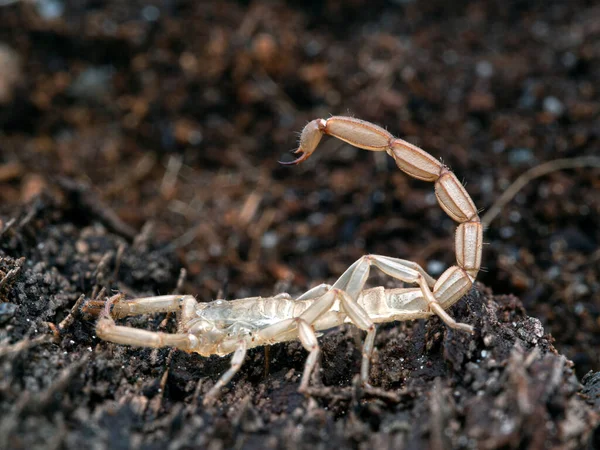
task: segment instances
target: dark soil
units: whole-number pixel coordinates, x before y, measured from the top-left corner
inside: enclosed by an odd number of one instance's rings
[[[328,1],[304,3],[258,2],[122,1],[22,1],[0,7],[0,448],[366,448],[593,448],[600,445],[600,169],[586,168],[556,172],[530,182],[488,227],[480,282],[449,313],[479,330],[473,337],[450,330],[437,319],[380,325],[370,380],[389,395],[372,396],[357,386],[362,335],[349,326],[327,332],[321,339],[323,352],[316,393],[310,400],[296,392],[306,353],[298,342],[251,350],[242,369],[213,408],[202,407],[202,396],[229,364],[228,358],[206,358],[177,351],[130,348],[102,342],[94,336],[94,318],[81,312],[78,302],[120,291],[132,297],[183,291],[204,300],[302,292],[323,281],[331,282],[365,252],[414,259],[436,277],[454,262],[453,223],[436,204],[432,185],[407,178],[385,155],[357,150],[328,138],[308,162],[293,168],[279,166],[307,120],[345,113],[378,123],[443,160],[464,180],[476,206],[488,209],[512,181],[529,168],[552,159],[600,155],[600,8],[590,1]],[[130,318],[121,323],[153,330],[174,331],[175,318],[159,315]],[[371,285],[394,286],[387,277],[374,274]]]

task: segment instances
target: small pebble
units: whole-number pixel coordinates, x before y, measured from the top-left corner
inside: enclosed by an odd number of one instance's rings
[[[144,6],[141,13],[143,18],[147,21],[149,22],[153,22],[157,20],[160,16],[160,10],[155,6],[151,5],[148,5]]]
[[[494,73],[494,69],[492,64],[488,61],[483,60],[485,61],[479,61],[476,65],[476,71],[477,75],[483,78],[490,78]]]
[[[534,156],[532,150],[528,148],[516,148],[511,150],[508,157],[509,163],[513,166],[520,166],[529,164],[533,160]]]
[[[505,226],[500,229],[500,236],[504,239],[508,239],[514,236],[515,232],[514,228],[509,226]]]
[[[38,13],[43,19],[50,20],[56,19],[62,16],[64,12],[65,6],[63,2],[59,0],[37,0],[35,3]]]
[[[278,237],[276,232],[274,231],[269,231],[265,232],[261,240],[261,245],[263,248],[270,249],[276,247],[276,246],[278,242]]]
[[[0,303],[0,324],[2,324],[8,322],[15,314],[18,308],[19,307],[15,304],[11,303]]]
[[[441,274],[446,267],[445,264],[440,261],[436,260],[430,260],[427,265],[427,272],[432,275],[437,275]]]
[[[564,111],[564,106],[562,102],[554,96],[549,96],[544,99],[543,104],[543,109],[547,112],[552,114],[556,116],[561,116]]]

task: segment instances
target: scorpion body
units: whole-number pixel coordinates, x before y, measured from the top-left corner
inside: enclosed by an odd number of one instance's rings
[[[285,293],[272,297],[254,297],[231,300],[216,300],[211,302],[199,303],[191,296],[170,295],[142,298],[123,302],[118,295],[109,301],[112,306],[111,317],[115,319],[157,311],[180,313],[178,334],[186,335],[186,339],[178,340],[178,346],[183,349],[187,339],[187,350],[205,356],[215,355],[224,356],[233,352],[240,341],[245,340],[246,349],[298,339],[297,332],[293,331],[285,335],[278,335],[276,339],[263,337],[262,331],[283,321],[299,317],[314,304],[317,299],[316,295],[331,287],[328,285],[320,285],[300,298],[294,299]],[[427,304],[418,288],[407,288],[385,289],[381,286],[362,291],[357,302],[375,323],[425,318],[434,314],[427,309]],[[174,334],[149,332],[144,330],[130,329],[126,333],[132,342],[123,342],[124,335],[110,334],[115,331],[110,320],[104,315],[99,322],[100,337],[106,340],[119,339],[122,344],[139,345],[140,339],[144,339],[144,346],[162,348],[173,338]],[[336,301],[329,310],[315,321],[311,327],[316,331],[323,331],[351,322],[340,303]]]
[[[414,178],[435,183],[435,195],[441,207],[458,225],[455,235],[456,264],[448,269],[436,281],[415,262],[381,255],[366,255],[351,265],[332,286],[319,285],[297,298],[284,294],[264,298],[256,297],[228,301],[220,300],[200,304],[191,296],[168,295],[123,301],[119,294],[106,301],[96,327],[97,335],[105,340],[121,344],[154,347],[170,346],[207,356],[233,354],[230,369],[221,377],[204,397],[204,404],[212,403],[223,386],[230,381],[241,366],[248,348],[298,339],[309,353],[300,385],[301,392],[308,392],[310,376],[316,365],[320,351],[316,332],[336,327],[344,323],[351,323],[367,332],[364,344],[360,376],[364,386],[369,387],[369,364],[374,347],[375,323],[439,316],[449,327],[473,333],[473,326],[456,321],[445,311],[469,291],[481,266],[482,226],[475,205],[462,185],[448,167],[421,149],[401,139],[397,139],[381,127],[355,118],[336,116],[326,119],[313,120],[302,131],[298,151],[300,157],[288,164],[297,164],[307,159],[315,150],[325,133],[362,149],[387,152],[395,161],[399,168]],[[116,325],[114,318],[157,312],[177,312],[179,329],[174,334],[154,332]],[[412,288],[388,289],[381,287],[365,289],[371,266],[398,280],[419,286]]]

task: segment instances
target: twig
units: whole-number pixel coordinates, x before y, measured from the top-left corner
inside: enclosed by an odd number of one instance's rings
[[[14,344],[10,345],[4,345],[0,344],[0,357],[13,353],[18,353],[39,344],[51,342],[51,339],[49,335],[43,335],[37,337],[33,339],[26,338]]]
[[[122,258],[126,249],[126,247],[122,242],[118,247],[115,260],[115,264],[113,274],[113,280],[116,281],[118,280],[118,275]]]
[[[171,198],[174,196],[176,184],[177,184],[179,173],[182,167],[183,163],[182,157],[178,156],[171,156],[168,161],[167,168],[165,172],[161,183],[160,190],[161,195],[165,198]]]
[[[137,233],[135,229],[126,223],[112,210],[108,206],[92,188],[86,184],[64,177],[58,177],[56,180],[59,186],[69,195],[69,199],[73,208],[77,208],[80,213],[84,211],[100,221],[111,230],[128,238],[133,239]]]
[[[150,220],[143,224],[141,231],[133,238],[132,248],[138,250],[144,250],[147,246],[154,232],[155,227],[155,223]]]
[[[19,274],[25,261],[25,257],[20,257],[16,262],[16,266],[12,269],[8,271],[5,275],[0,281],[0,292],[8,283],[8,282],[16,278]]]
[[[12,218],[2,226],[0,230],[0,237],[2,237],[7,231],[11,229],[14,224],[15,224],[17,219],[16,218]]]
[[[172,294],[180,294],[182,288],[187,276],[187,271],[185,268],[181,268],[180,271],[176,286]]]
[[[114,254],[112,250],[108,250],[102,257],[92,274],[92,277],[96,277],[96,283],[103,280],[104,276],[104,272],[107,266],[112,258]]]
[[[592,156],[581,156],[583,157],[567,158],[554,160],[541,164],[530,169],[517,178],[496,201],[488,211],[483,216],[481,220],[484,227],[487,227],[510,201],[514,198],[519,191],[530,182],[535,179],[553,172],[561,170],[586,167],[600,167],[600,157]]]
[[[104,192],[104,196],[112,197],[121,194],[134,184],[140,181],[150,174],[156,163],[156,155],[153,153],[146,153],[139,161],[131,171],[125,171],[122,175],[118,175],[114,182],[107,186]]]
[[[71,326],[77,316],[80,312],[80,308],[85,298],[85,294],[81,294],[81,295],[75,303],[72,308],[68,315],[57,325],[60,332],[67,328]]]

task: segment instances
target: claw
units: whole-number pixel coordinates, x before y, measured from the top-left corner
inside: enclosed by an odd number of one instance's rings
[[[115,295],[114,295],[106,300],[104,307],[100,313],[100,317],[111,317],[111,310],[114,304],[119,301],[123,299],[124,295],[124,294],[120,293]]]
[[[89,314],[93,316],[98,316],[102,310],[103,310],[105,305],[105,301],[95,300],[89,300],[81,307],[81,311],[85,314]]]
[[[306,160],[314,151],[322,137],[326,125],[324,120],[320,119],[316,119],[308,123],[303,130],[300,137],[299,146],[293,153],[302,155],[298,158],[289,162],[285,162],[279,161],[280,164],[285,165],[296,165]]]
[[[300,163],[306,160],[310,155],[310,153],[303,153],[301,149],[296,150],[292,153],[302,153],[301,156],[294,160],[287,162],[281,161],[277,161],[282,165],[286,165],[286,166],[299,164]]]

